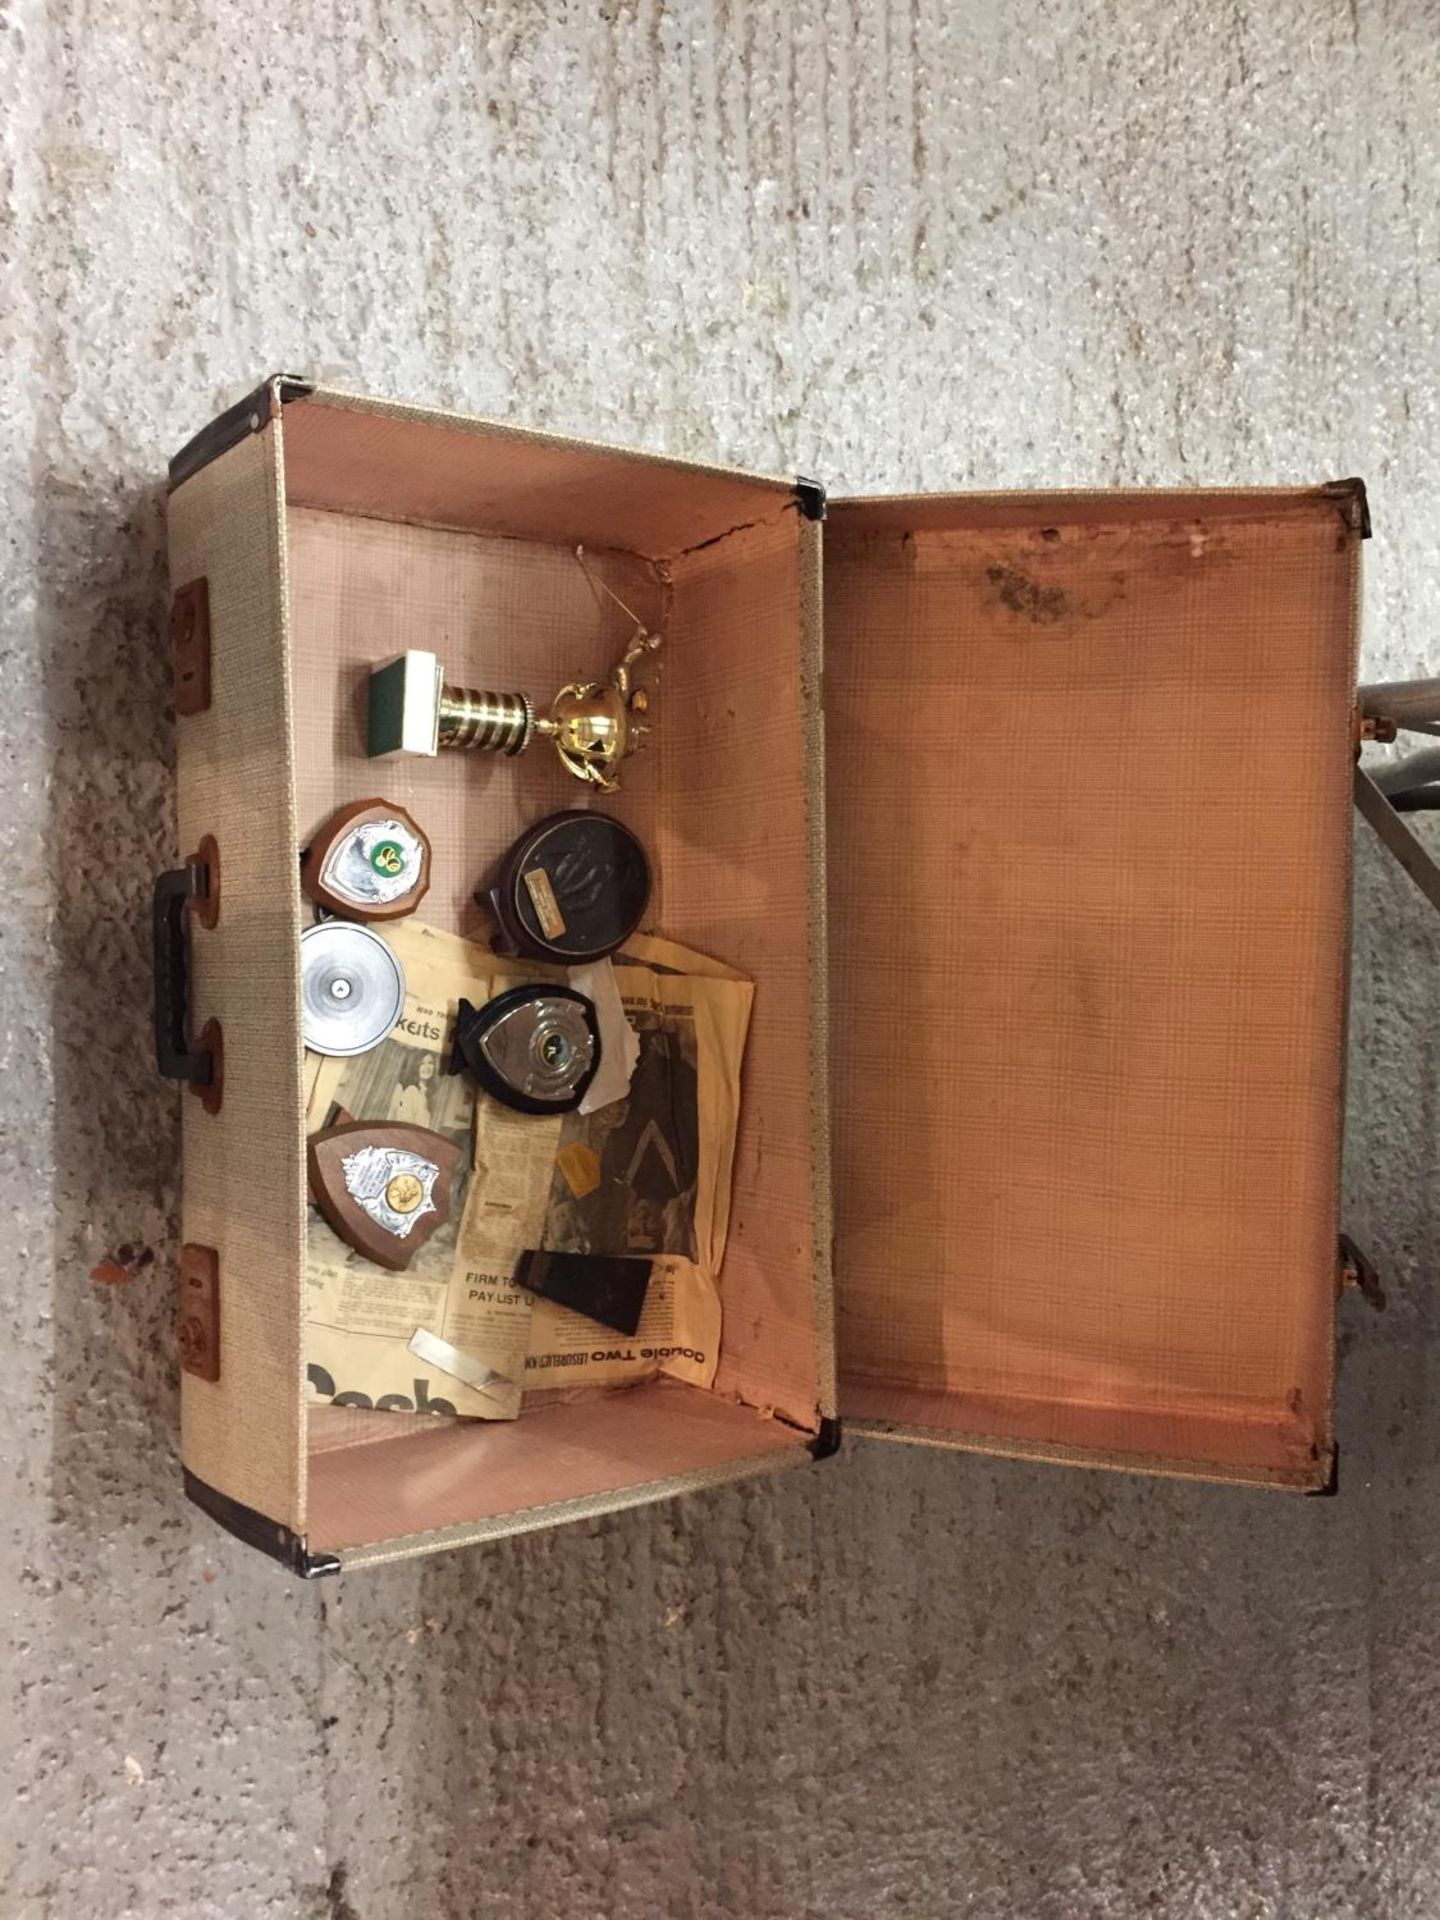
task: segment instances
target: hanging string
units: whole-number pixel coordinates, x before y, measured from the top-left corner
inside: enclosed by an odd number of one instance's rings
[[[609,585],[592,572],[586,560],[583,545],[576,544],[575,556],[587,581],[597,596],[603,592],[631,620],[640,636],[648,637],[648,630],[643,622]]]

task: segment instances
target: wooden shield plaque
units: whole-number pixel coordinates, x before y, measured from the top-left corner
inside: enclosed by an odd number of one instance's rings
[[[457,1144],[428,1129],[403,1123],[348,1122],[311,1135],[308,1148],[310,1185],[317,1207],[336,1235],[366,1258],[393,1270],[404,1270],[438,1227],[450,1218],[452,1179],[462,1151]]]

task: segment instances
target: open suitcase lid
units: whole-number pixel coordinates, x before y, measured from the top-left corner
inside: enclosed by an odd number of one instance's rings
[[[1002,495],[832,502],[824,543],[834,1172],[841,1407],[849,1427],[932,1443],[1310,1490],[1329,1481],[1360,538],[1366,531],[1363,487],[1350,482],[1300,491]]]

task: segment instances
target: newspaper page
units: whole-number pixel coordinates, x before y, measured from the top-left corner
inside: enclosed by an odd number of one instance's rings
[[[518,1413],[533,1298],[513,1282],[516,1244],[535,1245],[547,1198],[551,1163],[519,1149],[497,1155],[483,1182],[474,1177],[471,1154],[475,1092],[469,1078],[444,1071],[456,1004],[461,995],[481,1003],[492,993],[492,957],[472,944],[407,919],[384,932],[406,971],[405,1013],[389,1038],[363,1056],[319,1059],[307,1112],[310,1132],[331,1125],[341,1111],[356,1120],[398,1121],[427,1127],[462,1146],[452,1186],[452,1214],[402,1272],[383,1269],[345,1246],[312,1205],[309,1213],[307,1367],[314,1396],[354,1405],[510,1419]],[[503,1378],[481,1390],[470,1383],[491,1371]]]
[[[643,964],[659,972],[682,973],[709,979],[736,982],[751,989],[749,998],[753,998],[753,989],[746,976],[718,959],[659,936],[636,933],[631,936],[618,957],[622,965]]]
[[[742,979],[659,972],[621,957],[616,972],[622,1003],[639,1041],[639,1056],[627,1095],[588,1115],[574,1113],[548,1123],[554,1130],[553,1169],[540,1246],[556,1251],[652,1257],[651,1280],[637,1333],[628,1339],[552,1302],[536,1301],[526,1372],[527,1389],[629,1383],[663,1372],[694,1384],[711,1385],[717,1367],[722,1314],[719,1279],[727,1234],[742,1060],[754,988]],[[485,1163],[494,1105],[482,1101],[477,1109],[477,1166]],[[684,962],[688,951],[663,942],[668,958]]]
[[[563,971],[498,958],[475,943],[408,919],[382,930],[407,971],[407,1014],[390,1039],[364,1057],[322,1062],[308,1111],[311,1130],[330,1123],[341,1109],[357,1119],[409,1120],[474,1145],[456,1176],[455,1226],[439,1229],[405,1273],[386,1273],[346,1250],[312,1209],[309,1354],[316,1391],[351,1394],[350,1404],[432,1405],[438,1392],[456,1412],[494,1417],[501,1409],[457,1380],[428,1378],[406,1344],[421,1326],[532,1391],[626,1384],[663,1372],[702,1386],[714,1380],[721,1328],[719,1277],[728,1227],[741,1066],[753,995],[753,985],[720,964],[669,941],[635,938],[617,958],[616,983],[640,1052],[627,1095],[591,1113],[549,1117],[520,1114],[476,1092],[467,1077],[445,1074],[456,1003],[462,995],[478,1005],[518,980],[565,979]],[[639,1328],[632,1339],[515,1286],[512,1277],[523,1250],[540,1248],[652,1258],[651,1280]]]

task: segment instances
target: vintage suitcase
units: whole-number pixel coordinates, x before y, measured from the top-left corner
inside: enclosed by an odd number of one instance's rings
[[[905,1440],[1306,1490],[1329,1481],[1358,565],[1365,496],[1354,481],[1296,491],[940,497],[830,502],[819,486],[612,449],[275,378],[200,434],[172,462],[170,509],[182,865],[156,888],[157,1036],[164,1068],[193,1085],[184,1120],[182,1449],[188,1493],[227,1527],[308,1574],[368,1564],[604,1511],[834,1453],[840,1426]],[[732,962],[756,982],[713,1391],[664,1380],[621,1392],[543,1396],[512,1425],[350,1412],[310,1403],[303,1353],[305,1178],[298,970],[298,849],[332,809],[375,790],[357,713],[369,665],[408,646],[434,649],[471,685],[549,687],[613,650],[614,623],[573,562],[576,543],[667,643],[653,751],[606,806],[637,830],[655,858],[654,926]],[[496,765],[418,759],[386,764],[384,792],[427,819],[435,849],[425,920],[471,932],[475,878],[529,820],[576,799],[558,764],[534,755]]]

